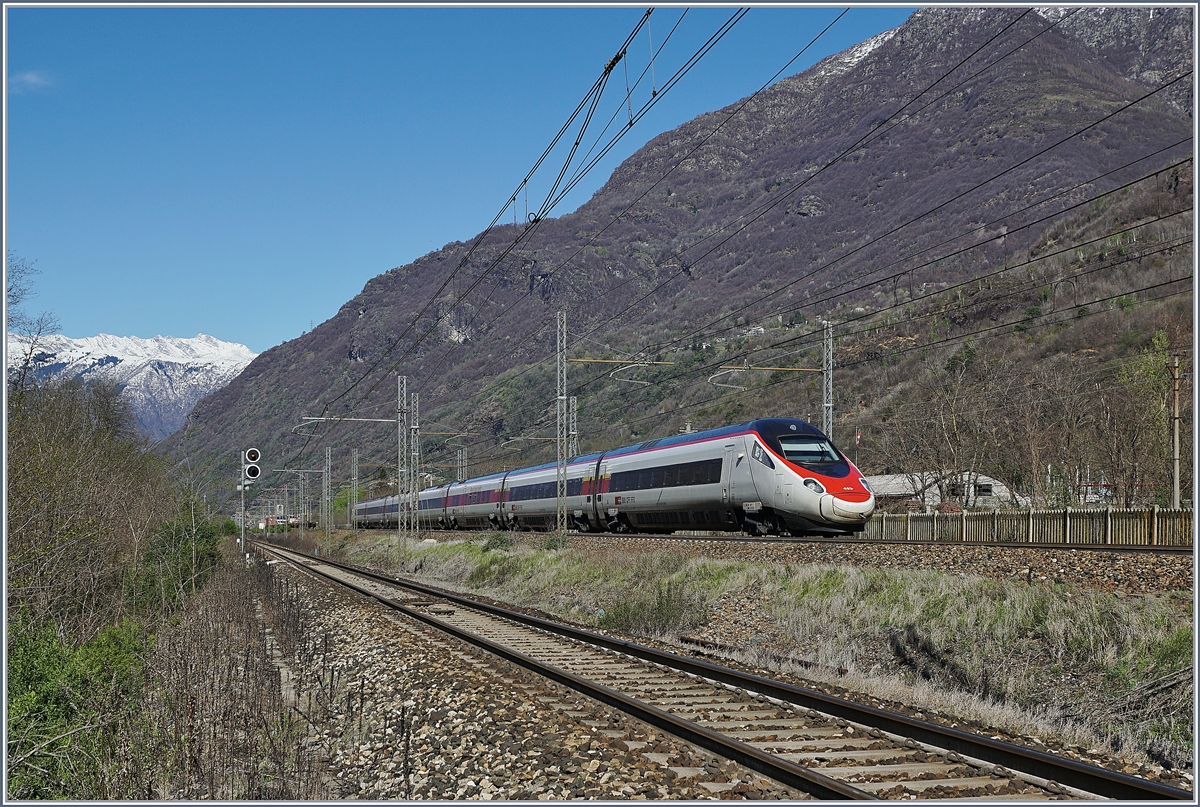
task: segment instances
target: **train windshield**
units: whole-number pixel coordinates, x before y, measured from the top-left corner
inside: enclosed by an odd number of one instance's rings
[[[785,457],[789,461],[805,466],[833,464],[841,462],[842,458],[832,444],[821,435],[782,435],[778,438]]]

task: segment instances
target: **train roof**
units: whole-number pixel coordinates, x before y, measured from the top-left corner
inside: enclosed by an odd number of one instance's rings
[[[649,450],[730,437],[755,431],[766,437],[774,437],[787,431],[809,434],[822,434],[818,429],[806,421],[793,418],[762,418],[719,428],[653,439],[620,448],[573,457],[567,460],[568,467],[584,463],[594,463],[602,457],[623,456]],[[465,482],[475,483],[502,479],[505,475],[514,476],[557,468],[557,461],[471,478]],[[421,495],[430,495],[462,483],[455,481],[422,490]],[[392,495],[384,498],[396,498]]]
[[[606,457],[619,456],[657,448],[662,448],[735,436],[753,431],[757,431],[769,434],[776,434],[785,430],[813,434],[821,434],[818,430],[806,421],[792,418],[765,418],[720,428],[649,440],[638,444],[621,448],[606,452]]]

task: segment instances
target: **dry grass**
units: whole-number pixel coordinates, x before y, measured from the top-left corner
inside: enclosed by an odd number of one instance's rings
[[[742,593],[763,599],[765,611],[755,616],[771,625],[773,649],[797,653],[830,669],[846,668],[844,677],[830,673],[830,682],[885,699],[932,709],[1018,732],[1177,765],[1186,764],[1193,756],[1191,674],[1192,620],[1186,597],[1117,598],[1101,592],[1047,584],[1027,584],[926,571],[812,565],[783,567],[690,558],[670,553],[612,553],[585,550],[516,548],[490,551],[479,540],[410,547],[400,553],[395,568],[445,586],[555,613],[584,623],[634,635],[671,639],[711,620],[730,617],[715,606],[722,597]],[[360,563],[377,552],[366,537],[349,550]],[[810,679],[819,676],[806,667],[796,673]]]

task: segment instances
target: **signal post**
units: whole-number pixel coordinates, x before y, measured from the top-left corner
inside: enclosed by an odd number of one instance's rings
[[[248,448],[242,452],[241,473],[241,481],[237,488],[241,492],[240,534],[239,547],[241,552],[245,553],[245,525],[246,515],[245,492],[250,485],[261,476],[261,469],[258,464],[261,458],[261,452],[256,448]]]

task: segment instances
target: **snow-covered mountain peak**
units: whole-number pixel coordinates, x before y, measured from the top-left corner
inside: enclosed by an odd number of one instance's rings
[[[59,335],[41,337],[32,345],[33,377],[42,381],[75,378],[87,383],[106,380],[121,388],[142,428],[149,436],[161,438],[179,428],[198,400],[226,385],[242,371],[257,355],[241,344],[223,341],[205,334],[184,338],[159,335],[149,339],[101,334],[91,337],[75,338]],[[23,337],[9,332],[7,339],[7,365],[10,370],[20,366],[30,353],[30,342]]]
[[[245,346],[238,343],[226,342],[202,333],[190,338],[171,337],[159,335],[149,339],[132,336],[122,337],[103,333],[93,337],[73,338],[60,335],[45,337],[39,341],[39,347],[46,352],[80,356],[112,356],[125,361],[144,360],[168,361],[201,364],[232,365],[239,364],[243,366],[257,356]],[[9,334],[10,346],[22,343],[21,337]]]

